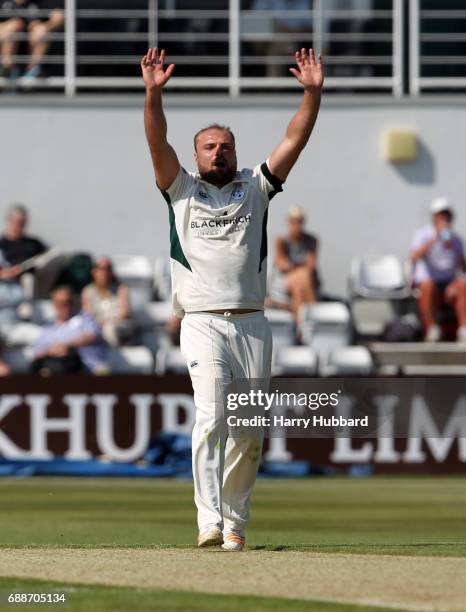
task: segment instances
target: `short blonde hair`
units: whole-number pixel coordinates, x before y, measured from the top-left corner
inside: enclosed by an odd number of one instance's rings
[[[300,207],[298,206],[294,206],[289,208],[288,213],[288,218],[291,219],[300,219],[304,220],[306,217],[304,210]]]
[[[196,133],[194,137],[194,148],[196,151],[197,141],[199,136],[206,131],[214,129],[224,131],[230,134],[230,135],[235,145],[235,138],[233,133],[230,128],[230,127],[216,123],[213,123],[203,128]]]

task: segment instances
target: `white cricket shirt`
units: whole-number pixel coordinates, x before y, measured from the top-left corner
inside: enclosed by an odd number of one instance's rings
[[[169,209],[170,231],[170,248],[173,308],[176,315],[182,317],[185,312],[240,308],[263,309],[266,289],[267,255],[267,239],[266,226],[269,200],[282,189],[282,181],[272,175],[265,162],[252,169],[244,169],[238,172],[232,181],[220,189],[202,180],[198,174],[191,173],[181,168],[173,183],[163,194]]]

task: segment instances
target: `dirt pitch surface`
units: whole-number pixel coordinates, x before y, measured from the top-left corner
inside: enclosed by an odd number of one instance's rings
[[[375,605],[412,610],[441,611],[466,609],[466,558],[415,557],[401,556],[326,554],[288,551],[277,552],[253,551],[238,553],[227,553],[219,550],[145,549],[3,549],[0,556],[0,575],[58,581],[68,584],[78,583],[127,586],[211,593],[233,593]]]

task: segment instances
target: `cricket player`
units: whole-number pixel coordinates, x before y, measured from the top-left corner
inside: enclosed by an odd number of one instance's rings
[[[223,550],[241,551],[245,544],[245,529],[249,519],[250,498],[260,459],[263,440],[256,435],[226,436],[223,410],[219,410],[231,383],[240,379],[270,379],[272,343],[270,327],[264,315],[267,245],[266,227],[269,201],[278,193],[309,139],[318,115],[324,77],[321,57],[303,48],[295,54],[296,66],[289,70],[304,88],[300,107],[289,123],[284,138],[267,159],[253,168],[238,171],[234,136],[228,127],[213,124],[197,132],[194,138],[194,157],[198,173],[189,172],[181,166],[175,151],[167,139],[167,126],[162,103],[162,90],[174,72],[174,63],[165,67],[166,52],[152,47],[142,59],[141,65],[146,91],[144,118],[145,128],[158,186],[168,205],[170,229],[170,253],[174,313],[182,317],[180,347],[188,367],[193,387],[196,416],[192,437],[193,473],[199,532],[198,547],[222,545]]]

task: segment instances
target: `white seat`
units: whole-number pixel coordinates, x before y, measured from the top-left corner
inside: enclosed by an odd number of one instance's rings
[[[348,308],[343,302],[318,302],[320,303],[306,304],[302,306],[298,315],[300,320],[310,320],[319,325],[348,325],[350,318],[350,313]]]
[[[351,294],[369,298],[402,298],[411,296],[411,291],[407,284],[402,264],[396,256],[392,255],[379,255],[375,254],[354,258],[351,263],[349,284]]]
[[[171,301],[169,302],[151,302],[142,309],[135,313],[134,317],[138,324],[140,331],[140,340],[142,345],[147,346],[155,355],[160,347],[173,344],[167,327],[167,323],[173,315]]]
[[[153,292],[153,273],[150,261],[147,257],[138,255],[136,256],[125,256],[122,255],[113,257],[113,265],[115,273],[119,280],[127,285],[129,290],[129,298],[131,309],[133,313],[143,309],[151,301]]]
[[[22,322],[21,323],[17,323],[7,327],[5,325],[2,329],[2,332],[6,346],[13,347],[29,346],[35,344],[42,332],[42,327],[34,323]]]
[[[130,347],[113,348],[109,350],[108,357],[110,368],[113,373],[124,374],[153,374],[154,362],[152,354],[148,348],[143,346],[134,346]]]
[[[269,308],[265,310],[265,315],[270,325],[272,333],[274,345],[280,345],[289,346],[294,344],[294,323],[292,315],[289,311],[279,309]]]
[[[349,309],[344,303],[338,302],[324,302],[313,304],[304,304],[300,309],[298,313],[298,322],[302,340],[316,351],[320,357],[326,354],[332,349],[339,346],[345,346],[349,344],[351,339],[351,319]]]
[[[346,347],[339,347],[332,349],[321,363],[319,367],[319,374],[322,376],[331,376],[364,375],[368,376],[372,374],[374,369],[373,361],[369,350],[363,346],[348,346]]]
[[[31,346],[26,348],[14,348],[5,350],[2,354],[2,360],[9,365],[13,374],[23,374],[29,372],[31,363],[33,356]]]
[[[158,257],[154,263],[154,285],[158,298],[164,300],[169,300],[171,297],[171,271],[170,260],[166,257]]]
[[[121,279],[127,281],[131,279],[143,279],[152,282],[152,271],[150,261],[146,256],[136,255],[117,255],[112,258],[115,274]]]
[[[47,299],[41,300],[35,300],[33,304],[34,313],[33,317],[35,322],[42,325],[52,323],[56,320],[56,313],[55,309],[51,300]]]
[[[395,318],[396,314],[391,300],[385,299],[366,299],[356,298],[352,301],[351,308],[354,328],[359,336],[381,336],[387,323]]]
[[[317,373],[317,357],[314,351],[308,346],[278,346],[273,350],[272,369],[272,375],[277,376],[291,375],[312,376]]]
[[[179,347],[169,346],[163,346],[157,351],[156,358],[156,363],[155,370],[158,375],[162,375],[169,372],[181,374],[185,374],[189,372],[184,358]]]
[[[170,320],[173,315],[173,307],[171,301],[165,301],[161,302],[149,302],[144,309],[140,314],[145,316],[147,321],[154,325],[159,326],[165,326],[168,321]]]

